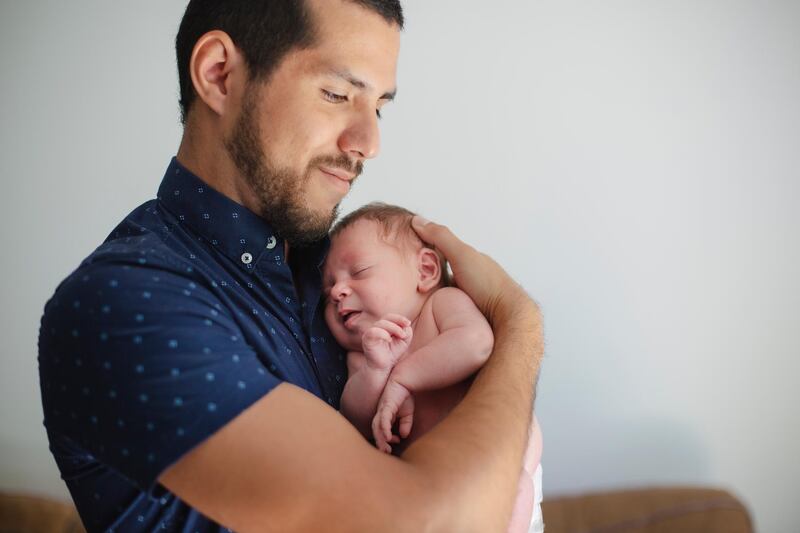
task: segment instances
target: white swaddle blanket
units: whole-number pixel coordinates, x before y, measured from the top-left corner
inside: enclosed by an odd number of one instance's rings
[[[537,467],[533,475],[534,495],[534,504],[528,533],[544,533],[544,528],[543,517],[541,508],[541,504],[543,495],[542,486],[542,468],[541,463]]]

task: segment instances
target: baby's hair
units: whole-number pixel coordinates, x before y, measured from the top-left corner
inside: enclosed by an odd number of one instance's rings
[[[358,221],[364,219],[376,222],[380,226],[381,237],[388,243],[394,245],[404,245],[409,246],[416,250],[426,247],[434,251],[439,259],[441,275],[440,286],[451,286],[451,281],[447,263],[442,253],[433,246],[423,243],[414,230],[411,223],[415,213],[402,207],[380,202],[372,202],[353,211],[337,221],[330,233],[332,240],[343,231]]]

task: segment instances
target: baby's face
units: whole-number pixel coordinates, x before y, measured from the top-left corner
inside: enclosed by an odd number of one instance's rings
[[[382,239],[378,222],[362,219],[354,223],[335,237],[323,269],[323,286],[326,296],[325,319],[336,340],[348,350],[361,350],[361,339],[364,332],[377,321],[387,314],[394,313],[402,315],[413,321],[420,309],[420,296],[417,291],[419,276],[415,254],[411,250],[403,251],[403,245],[393,246]]]

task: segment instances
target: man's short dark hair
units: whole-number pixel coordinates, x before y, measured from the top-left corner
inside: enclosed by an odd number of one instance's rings
[[[194,46],[201,36],[212,30],[221,30],[228,34],[235,44],[242,52],[248,67],[250,81],[265,81],[283,57],[292,49],[310,47],[314,41],[314,31],[309,13],[304,0],[191,0],[188,4],[176,38],[176,50],[180,89],[181,120],[185,124],[189,110],[196,96],[189,71],[189,64]],[[404,22],[400,0],[348,0],[380,14],[387,22],[396,24],[402,29]]]

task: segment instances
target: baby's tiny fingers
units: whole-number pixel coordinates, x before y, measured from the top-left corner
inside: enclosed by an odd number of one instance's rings
[[[382,318],[391,321],[396,324],[403,328],[410,326],[411,322],[408,318],[402,315],[394,313],[389,313]]]
[[[381,428],[383,436],[386,441],[391,441],[393,436],[391,429],[392,425],[392,416],[390,411],[384,410],[381,414]]]
[[[400,326],[388,320],[383,319],[375,323],[374,327],[380,328],[384,330],[393,336],[402,339],[406,338],[407,334]]]
[[[371,341],[382,341],[391,342],[391,334],[382,328],[373,326],[367,330],[364,334],[364,340]]]
[[[407,438],[411,431],[413,424],[413,419],[404,417],[400,419],[399,426],[398,430],[401,437]]]
[[[387,453],[391,453],[391,448],[383,437],[383,436],[374,425],[373,430],[374,438],[375,442],[375,446],[381,451]]]

